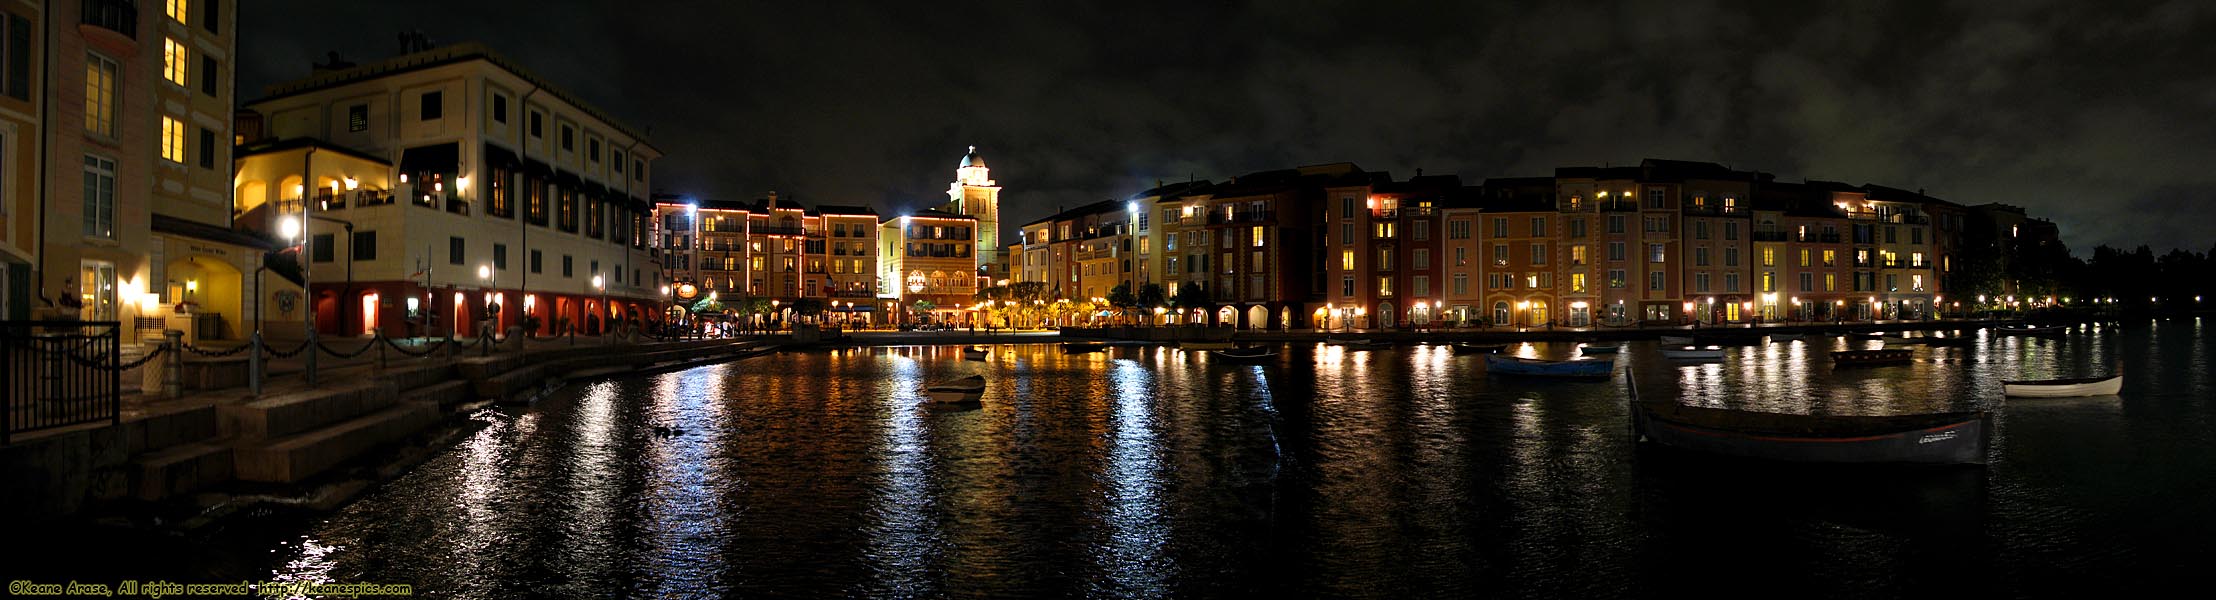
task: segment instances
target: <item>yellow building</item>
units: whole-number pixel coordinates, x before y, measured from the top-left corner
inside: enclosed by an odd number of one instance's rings
[[[888,296],[915,321],[946,324],[968,324],[970,320],[966,308],[973,303],[978,288],[977,231],[980,222],[974,217],[933,210],[924,210],[886,220],[878,226],[878,280],[890,288]]]
[[[24,52],[26,58],[19,63],[27,72],[11,74],[0,87],[0,154],[0,212],[0,320],[28,320],[39,291],[31,276],[40,258],[41,199],[43,178],[31,175],[40,169],[40,144],[43,133],[41,114],[47,101],[43,57],[35,54],[44,48],[45,4],[23,0],[0,0],[0,20],[12,24],[28,34],[20,40],[8,38],[7,53]]]

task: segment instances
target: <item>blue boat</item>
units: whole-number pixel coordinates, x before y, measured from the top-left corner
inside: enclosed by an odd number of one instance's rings
[[[1611,360],[1553,361],[1497,355],[1485,355],[1489,374],[1498,375],[1552,378],[1605,380],[1610,377],[1614,366]]]

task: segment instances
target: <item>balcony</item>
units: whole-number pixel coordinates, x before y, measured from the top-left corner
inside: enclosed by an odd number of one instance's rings
[[[1635,212],[1640,210],[1640,207],[1636,201],[1613,201],[1598,202],[1599,211],[1604,212]]]
[[[1787,241],[1788,233],[1783,231],[1756,231],[1751,234],[1752,241],[1759,242],[1782,242]]]
[[[1859,211],[1846,211],[1847,218],[1857,220],[1872,220],[1891,223],[1908,224],[1928,224],[1929,220],[1927,216],[1908,213],[1883,213],[1867,210]]]
[[[1396,219],[1399,215],[1399,209],[1379,209],[1373,211],[1372,219]]]
[[[805,232],[802,227],[792,226],[758,226],[751,229],[751,234],[761,235],[804,236]]]
[[[1683,208],[1684,214],[1705,215],[1743,216],[1748,213],[1744,208],[1735,206],[1710,206],[1690,205]]]
[[[838,290],[830,294],[830,297],[837,298],[874,298],[876,294],[868,290]]]
[[[1262,223],[1274,219],[1274,211],[1243,211],[1227,215],[1219,212],[1210,212],[1208,223],[1212,225],[1243,223]]]

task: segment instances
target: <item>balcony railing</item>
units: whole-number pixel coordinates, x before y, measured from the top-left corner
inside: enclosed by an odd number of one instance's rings
[[[1605,201],[1598,204],[1600,212],[1634,212],[1640,210],[1639,204],[1635,201]]]
[[[871,298],[875,297],[875,293],[869,290],[840,290],[832,293],[829,297],[842,298]]]
[[[137,2],[133,0],[85,0],[82,5],[82,23],[102,27],[135,39],[137,28]]]
[[[1252,223],[1259,223],[1268,221],[1274,218],[1274,211],[1262,210],[1264,211],[1242,211],[1227,215],[1220,212],[1209,212],[1209,224]]]
[[[751,228],[751,233],[761,235],[776,235],[803,236],[805,233],[802,227],[792,226],[759,226]]]
[[[1786,241],[1788,236],[1787,232],[1781,231],[1756,231],[1752,233],[1752,241],[1761,242],[1781,242]]]

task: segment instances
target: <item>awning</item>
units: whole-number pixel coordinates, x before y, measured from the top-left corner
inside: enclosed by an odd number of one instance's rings
[[[484,145],[483,152],[484,160],[488,167],[516,169],[520,166],[520,160],[514,152],[488,142]]]
[[[582,189],[581,181],[574,172],[564,172],[554,173],[553,182],[558,186],[563,187],[574,191]]]
[[[458,143],[449,143],[404,149],[399,166],[400,173],[408,173],[434,172],[439,173],[458,173],[460,158]]]
[[[552,166],[548,163],[533,159],[526,159],[522,161],[522,168],[525,172],[542,178],[551,177],[554,173]]]

